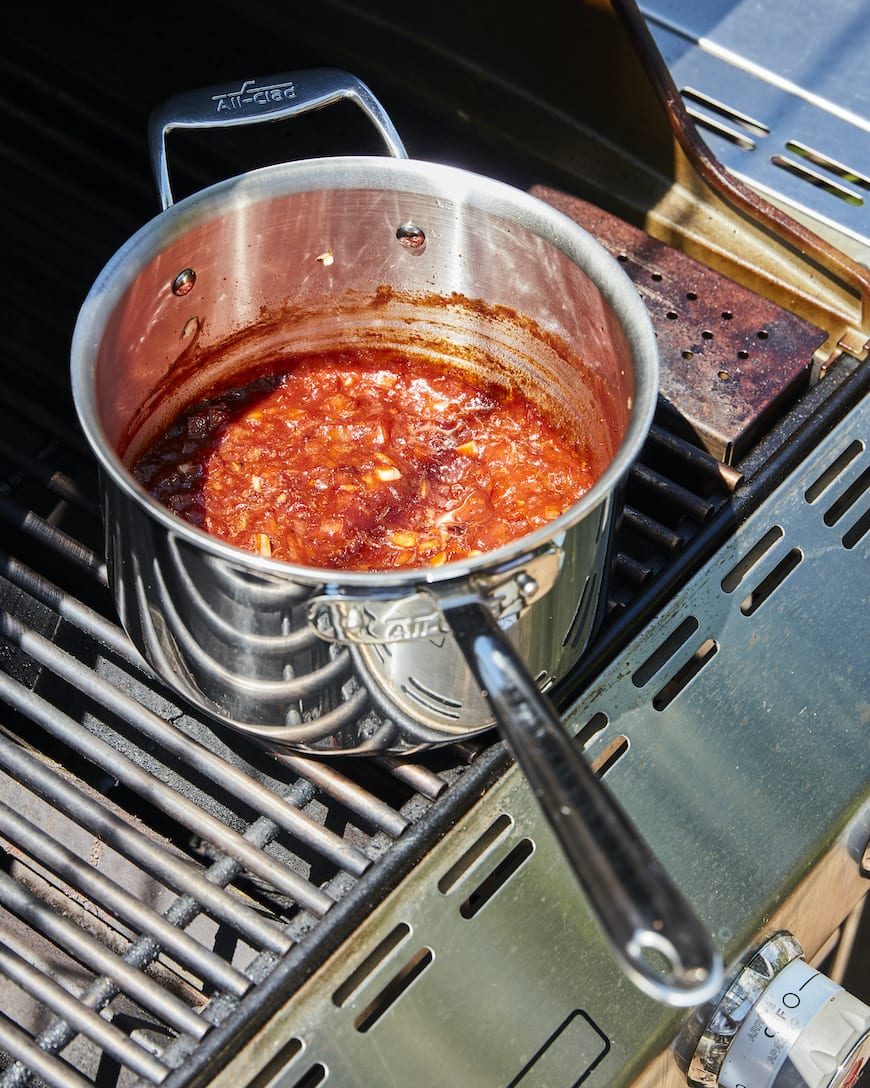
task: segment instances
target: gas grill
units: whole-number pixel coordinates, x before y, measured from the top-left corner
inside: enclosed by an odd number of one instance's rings
[[[253,742],[202,717],[159,683],[119,628],[108,593],[95,465],[74,420],[68,385],[68,342],[78,307],[104,261],[156,210],[144,138],[148,111],[177,90],[251,75],[338,63],[364,78],[386,105],[415,158],[455,163],[528,189],[581,223],[622,263],[651,312],[663,361],[659,408],[646,445],[627,482],[604,622],[576,671],[549,693],[573,736],[664,862],[725,955],[729,985],[770,943],[789,963],[798,953],[870,1002],[855,943],[870,872],[870,761],[867,742],[868,367],[870,115],[856,80],[839,100],[833,51],[848,40],[851,57],[870,58],[870,38],[852,3],[831,4],[816,66],[830,82],[810,94],[792,68],[794,12],[768,4],[769,25],[748,24],[747,4],[696,6],[653,0],[643,9],[652,38],[633,5],[546,5],[489,16],[449,1],[427,11],[329,0],[303,11],[226,4],[169,12],[108,9],[20,12],[4,33],[5,262],[0,458],[0,596],[0,1085],[312,1088],[317,1085],[475,1084],[481,1088],[717,1084],[699,1064],[714,1004],[686,1012],[653,1002],[624,977],[497,734],[405,758],[315,759]],[[176,177],[190,191],[258,162],[368,148],[365,128],[340,110],[278,131],[179,137]],[[656,45],[678,85],[669,85]]]

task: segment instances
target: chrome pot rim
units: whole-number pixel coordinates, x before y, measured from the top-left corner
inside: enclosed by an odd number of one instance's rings
[[[375,592],[424,585],[452,584],[513,563],[549,544],[585,517],[613,492],[644,444],[652,421],[658,390],[658,354],[652,322],[638,292],[621,266],[591,234],[557,209],[511,185],[457,167],[418,160],[377,157],[345,156],[281,163],[228,178],[179,201],[142,226],[106,263],[82,304],[71,342],[71,375],[73,400],[85,436],[106,476],[170,533],[217,557],[265,575],[282,575],[312,586],[335,584]],[[98,413],[95,394],[97,358],[107,320],[147,264],[169,244],[218,214],[239,213],[258,202],[306,192],[336,190],[390,190],[450,201],[467,211],[490,214],[532,232],[574,262],[590,277],[618,319],[630,352],[635,385],[625,432],[611,460],[590,490],[553,521],[490,552],[440,566],[358,571],[293,564],[243,550],[197,528],[159,503],[133,476],[109,440]]]

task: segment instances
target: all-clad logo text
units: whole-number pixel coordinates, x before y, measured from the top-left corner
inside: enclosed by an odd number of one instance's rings
[[[309,618],[321,637],[328,640],[346,644],[378,644],[424,640],[442,638],[448,629],[442,612],[426,594],[418,593],[410,597],[389,601],[357,600],[332,597],[314,598],[308,605]]]
[[[212,100],[216,103],[216,111],[220,113],[240,109],[250,105],[261,106],[272,106],[296,98],[295,86],[292,81],[264,86],[257,86],[255,80],[245,80],[237,91],[230,91],[212,96]]]

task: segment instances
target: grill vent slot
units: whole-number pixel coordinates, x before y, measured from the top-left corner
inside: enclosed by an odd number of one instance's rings
[[[857,509],[870,487],[870,469],[866,468],[849,483],[844,482],[847,472],[864,453],[866,448],[864,442],[855,439],[812,481],[805,491],[805,499],[811,505],[842,479],[845,485],[841,491],[833,497],[823,514],[823,522],[829,527],[833,527],[850,514],[855,519],[845,526],[841,539],[843,546],[848,550],[853,549],[870,529],[870,508]]]
[[[463,918],[470,919],[476,916],[483,908],[508,882],[531,857],[535,849],[534,841],[524,837],[461,904],[459,911]]]
[[[658,647],[639,667],[632,676],[632,681],[636,687],[641,688],[668,662],[697,630],[699,625],[697,620],[693,615],[685,619]]]
[[[870,178],[854,168],[837,161],[799,141],[791,140],[786,143],[787,150],[828,171],[836,176],[842,181],[870,191]]]
[[[328,1074],[326,1067],[322,1063],[317,1062],[298,1080],[288,1088],[317,1088],[326,1081]]]
[[[803,554],[799,548],[793,548],[787,554],[758,584],[744,599],[740,606],[741,613],[747,617],[753,615],[785,581],[790,574],[797,568],[803,558]]]
[[[359,1033],[367,1033],[395,1003],[399,1000],[434,961],[434,954],[431,948],[424,947],[415,954],[389,982],[355,1020],[354,1025]]]
[[[870,528],[870,508],[868,508],[848,530],[843,534],[842,541],[845,548],[850,550],[856,546]]]
[[[447,894],[477,865],[508,832],[513,826],[514,820],[507,814],[503,813],[497,817],[460,858],[438,881],[437,888],[443,894]]]
[[[773,526],[763,536],[722,579],[721,587],[725,593],[732,593],[740,583],[777,541],[784,537],[784,530],[779,526]]]
[[[853,483],[849,485],[846,489],[825,512],[823,519],[826,525],[830,527],[836,525],[863,496],[870,485],[870,468],[866,468]]]
[[[613,739],[591,763],[592,770],[601,777],[607,774],[628,751],[630,747],[630,743],[627,737],[622,734]]]
[[[805,494],[806,501],[812,505],[842,474],[845,470],[864,450],[864,444],[855,439],[807,488]]]
[[[681,90],[682,98],[701,106],[758,136],[764,137],[770,134],[770,128],[762,122],[714,97],[693,88],[686,87]]]
[[[769,128],[762,122],[711,96],[690,87],[683,87],[681,92],[689,114],[698,124],[709,129],[742,149],[749,151],[754,150],[757,146],[753,137],[767,137],[770,132]]]
[[[865,203],[861,195],[813,169],[802,162],[799,162],[782,155],[773,155],[770,160],[771,164],[786,171],[813,186],[824,191],[848,204],[860,207]]]
[[[594,714],[578,732],[576,736],[576,742],[581,748],[585,748],[591,743],[593,739],[607,727],[609,720],[606,714],[599,711]]]
[[[338,1007],[343,1007],[360,991],[367,981],[412,934],[411,926],[403,922],[394,928],[333,993],[333,1002]]]
[[[701,670],[705,665],[709,663],[718,651],[718,645],[714,639],[706,639],[692,656],[654,696],[652,702],[654,709],[660,712],[665,710]]]
[[[267,1088],[274,1080],[302,1051],[303,1045],[300,1039],[292,1036],[277,1052],[273,1057],[248,1084],[245,1088]],[[297,1081],[295,1088],[299,1088],[306,1083],[305,1077],[301,1081]],[[306,1075],[306,1077],[310,1075],[310,1069]]]

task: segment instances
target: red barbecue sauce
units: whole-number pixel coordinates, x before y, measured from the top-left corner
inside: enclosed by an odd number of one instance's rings
[[[134,475],[158,500],[191,523],[240,548],[296,564],[361,571],[438,565],[484,553],[547,524],[579,499],[595,480],[587,459],[520,391],[484,382],[464,371],[421,356],[377,348],[299,356],[239,388],[221,393],[185,412],[134,465]]]

